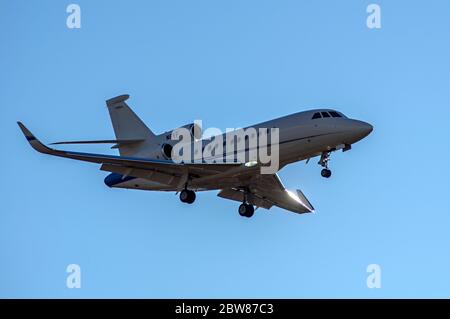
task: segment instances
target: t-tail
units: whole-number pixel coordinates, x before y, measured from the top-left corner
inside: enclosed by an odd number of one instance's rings
[[[96,144],[105,143],[114,144],[111,148],[117,148],[121,156],[127,156],[148,155],[144,154],[157,143],[157,139],[155,135],[135,113],[130,108],[125,101],[129,98],[129,95],[120,95],[106,101],[115,135],[117,139],[111,140],[95,140],[73,141],[67,141],[52,143],[52,145],[69,144]]]
[[[121,156],[131,156],[140,153],[145,143],[155,139],[155,135],[135,113],[130,108],[125,101],[129,98],[129,95],[120,95],[106,101],[116,138],[119,142],[113,147],[118,149]]]

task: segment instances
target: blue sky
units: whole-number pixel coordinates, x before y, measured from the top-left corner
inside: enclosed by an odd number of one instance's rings
[[[366,27],[367,1],[77,1],[81,8],[81,29],[66,28],[66,1],[21,1],[0,1],[0,128],[2,172],[0,222],[0,297],[174,297],[293,297],[450,297],[450,209],[448,204],[450,113],[450,2],[373,1],[381,6],[382,29],[372,31]],[[114,138],[104,100],[123,93],[131,94],[129,105],[157,133],[201,119],[204,125],[222,128],[243,126],[315,107],[334,107],[349,116],[372,123],[375,131],[349,152],[333,154],[331,165],[334,174],[329,181],[322,178],[316,161],[296,163],[279,172],[287,188],[301,188],[316,208],[316,214],[298,215],[274,208],[269,211],[258,210],[252,220],[239,217],[236,203],[217,198],[216,192],[200,193],[194,206],[183,205],[174,194],[106,188],[102,181],[106,174],[95,165],[41,155],[30,149],[15,123],[21,119],[42,141]],[[66,288],[66,265],[78,263],[82,271],[82,289]],[[366,267],[375,262],[382,269],[382,289],[368,289]],[[68,148],[96,152],[115,153],[103,145]]]

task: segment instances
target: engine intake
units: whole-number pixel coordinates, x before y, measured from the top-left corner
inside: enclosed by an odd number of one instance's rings
[[[173,149],[172,145],[166,143],[162,145],[161,151],[163,155],[166,159],[171,159],[172,157],[172,149]]]

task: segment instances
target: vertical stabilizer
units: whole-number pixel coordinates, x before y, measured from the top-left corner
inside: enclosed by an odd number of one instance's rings
[[[130,108],[125,101],[129,98],[129,95],[121,95],[106,101],[115,134],[117,140],[124,141],[128,140],[133,141],[140,140],[140,142],[120,143],[117,146],[121,155],[128,156],[137,154],[142,146],[145,142],[155,138],[154,134],[134,112]]]

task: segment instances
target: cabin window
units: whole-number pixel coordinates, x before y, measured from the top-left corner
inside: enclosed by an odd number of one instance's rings
[[[317,119],[321,118],[321,116],[319,112],[318,112],[314,114],[312,118],[313,119]]]
[[[329,112],[321,112],[323,118],[328,118],[331,116],[327,113]]]

